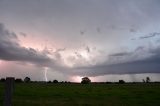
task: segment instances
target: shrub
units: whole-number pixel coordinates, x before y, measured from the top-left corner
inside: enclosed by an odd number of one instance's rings
[[[146,83],[149,83],[150,81],[150,77],[146,77]]]
[[[24,82],[28,83],[29,82],[32,80],[28,77],[25,77]]]
[[[53,83],[58,83],[58,80],[53,80]]]
[[[119,84],[124,84],[126,82],[123,80],[119,80]]]
[[[14,82],[21,83],[23,82],[22,79],[18,78],[14,80],[16,81]]]
[[[6,79],[5,78],[1,78],[0,81],[1,82],[5,82]]]

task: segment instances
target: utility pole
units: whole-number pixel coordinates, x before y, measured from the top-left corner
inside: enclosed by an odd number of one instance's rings
[[[14,82],[15,78],[13,77],[7,77],[5,83],[5,89],[4,102],[4,106],[12,106],[12,98],[14,87]]]

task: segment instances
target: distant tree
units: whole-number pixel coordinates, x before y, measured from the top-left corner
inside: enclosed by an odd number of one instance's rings
[[[126,82],[123,80],[119,80],[119,84],[124,84]]]
[[[5,78],[1,78],[0,81],[1,82],[5,82]]]
[[[28,77],[25,77],[24,82],[28,83],[29,82],[32,80]]]
[[[83,77],[81,83],[83,84],[87,84],[91,83],[91,80],[87,77]]]
[[[46,82],[49,83],[53,83],[50,81]]]
[[[146,83],[149,83],[150,81],[150,77],[146,77]]]
[[[53,83],[58,83],[58,80],[53,80]]]
[[[142,81],[144,84],[146,82],[143,78]]]
[[[14,80],[16,81],[14,82],[21,83],[23,82],[22,79],[18,78]]]
[[[106,84],[112,84],[112,82],[108,82],[107,80]]]

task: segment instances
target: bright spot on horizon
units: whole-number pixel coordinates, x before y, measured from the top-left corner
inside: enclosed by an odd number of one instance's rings
[[[82,80],[82,78],[88,76],[73,76],[72,78],[71,76],[71,80],[74,82],[78,82],[79,84]],[[96,82],[95,78],[93,77],[88,77],[88,78],[92,81],[90,82]]]
[[[81,82],[81,81],[83,77],[79,76],[74,76],[70,79],[74,82]]]

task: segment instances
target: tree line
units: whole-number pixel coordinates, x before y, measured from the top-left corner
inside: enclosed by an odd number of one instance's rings
[[[92,81],[88,78],[90,77],[83,77],[81,81],[82,84],[97,83],[103,83],[110,84],[115,83],[122,84],[127,83],[123,80],[119,80],[118,82],[90,82]],[[22,80],[21,78],[17,78],[16,77],[15,82],[20,83],[24,83],[22,82],[27,83],[35,83],[42,82],[46,82],[46,81],[31,81],[31,78],[27,77],[26,77]],[[51,81],[47,81],[47,84],[48,83],[72,83],[74,82],[66,81],[61,81],[59,82],[59,81],[55,79],[56,80]],[[142,79],[142,82],[145,83],[150,83],[151,81],[150,77],[146,77],[145,79]],[[0,81],[1,82],[5,82],[6,79],[5,78],[1,78]],[[132,83],[141,83],[139,82],[129,82]],[[156,82],[159,83],[160,83],[160,82]]]

